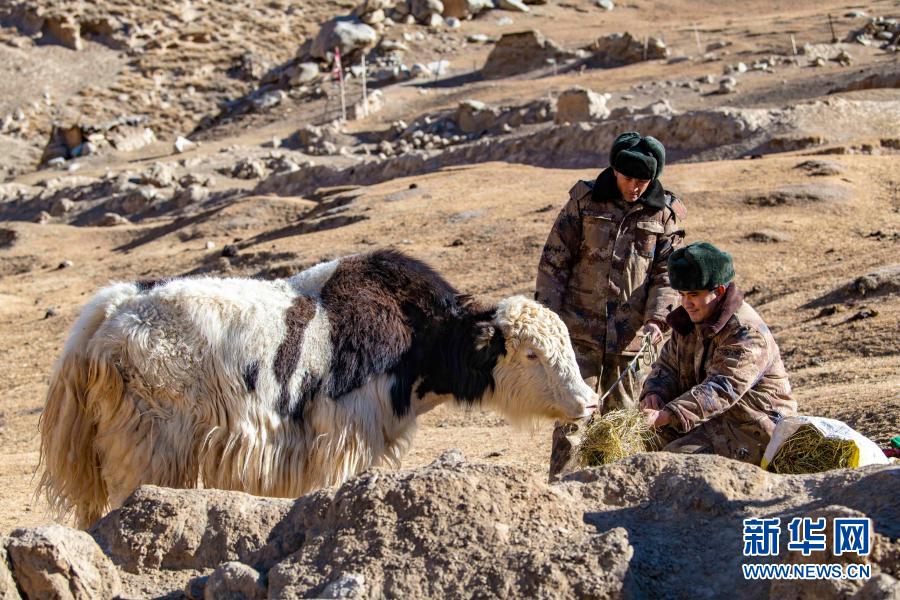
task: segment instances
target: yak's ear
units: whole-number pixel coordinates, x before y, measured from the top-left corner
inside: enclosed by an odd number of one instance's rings
[[[496,327],[495,327],[490,323],[478,323],[476,326],[477,329],[475,337],[475,349],[480,352],[492,345],[492,341],[497,333]]]
[[[505,340],[502,332],[493,323],[481,321],[475,324],[476,329],[474,337],[474,346],[477,362],[488,362],[495,361],[498,356],[505,353]]]

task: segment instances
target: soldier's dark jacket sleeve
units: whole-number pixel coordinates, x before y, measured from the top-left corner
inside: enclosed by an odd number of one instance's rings
[[[706,363],[706,376],[704,380],[676,398],[667,403],[666,407],[675,415],[674,429],[685,432],[726,412],[732,407],[762,378],[769,366],[770,358],[766,338],[761,331],[748,327],[742,327],[714,348]]]
[[[578,198],[573,194],[559,214],[545,244],[538,268],[535,299],[559,314],[561,309],[573,263],[577,260],[582,235],[581,230],[581,219]]]

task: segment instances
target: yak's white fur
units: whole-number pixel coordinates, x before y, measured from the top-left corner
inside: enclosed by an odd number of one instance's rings
[[[283,315],[299,293],[315,298],[336,265],[328,262],[291,279],[272,282],[206,278],[175,280],[142,293],[134,284],[117,284],[100,291],[83,310],[53,371],[46,407],[41,420],[43,476],[40,484],[52,505],[62,514],[74,512],[81,526],[88,526],[111,507],[119,506],[137,486],[146,483],[175,487],[206,486],[274,496],[297,496],[317,488],[337,484],[373,465],[399,466],[415,432],[415,416],[452,397],[414,394],[411,412],[398,419],[390,403],[391,375],[379,375],[337,400],[320,393],[305,406],[302,420],[283,416],[279,411],[280,386],[271,367],[278,347],[287,333]],[[506,338],[507,352],[493,370],[497,386],[480,400],[513,420],[543,416],[565,418],[580,417],[595,396],[581,380],[565,328],[553,312],[518,296],[499,304],[494,324]],[[307,377],[323,377],[332,366],[331,329],[326,311],[319,304],[314,317],[306,326],[298,365],[289,383],[295,392]],[[250,357],[260,365],[254,391],[247,391],[242,374]]]

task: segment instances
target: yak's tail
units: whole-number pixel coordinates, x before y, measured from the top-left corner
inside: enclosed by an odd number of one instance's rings
[[[108,491],[102,475],[100,456],[95,445],[97,431],[96,410],[98,402],[120,401],[126,388],[117,367],[105,358],[101,344],[93,344],[92,339],[105,320],[119,304],[137,292],[136,286],[129,284],[115,284],[100,291],[84,309],[73,327],[62,354],[54,366],[46,403],[39,424],[41,436],[40,461],[43,471],[37,494],[42,493],[59,518],[64,519],[74,513],[80,528],[86,528],[102,516],[108,507]]]

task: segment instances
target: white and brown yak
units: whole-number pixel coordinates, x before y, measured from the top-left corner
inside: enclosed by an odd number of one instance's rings
[[[378,251],[325,262],[287,279],[271,281],[203,277],[114,284],[100,291],[84,308],[55,367],[41,424],[42,488],[51,504],[63,515],[74,512],[81,527],[88,526],[143,484],[188,488],[202,485],[263,495],[295,497],[322,486],[336,485],[374,465],[398,465],[411,445],[417,416],[446,401],[494,409],[514,422],[542,417],[568,420],[583,417],[595,407],[598,398],[581,379],[565,325],[551,310],[521,296],[511,297],[490,308],[479,306],[423,263],[394,251]]]

